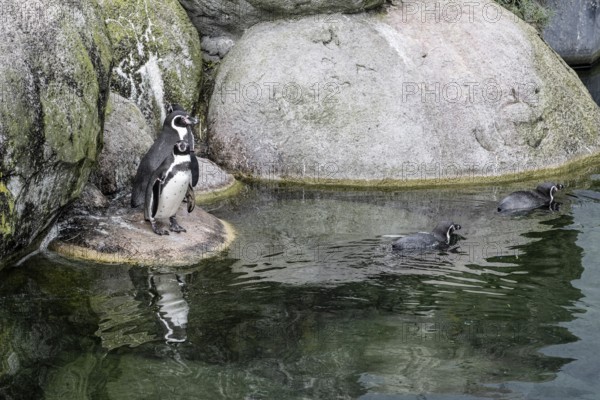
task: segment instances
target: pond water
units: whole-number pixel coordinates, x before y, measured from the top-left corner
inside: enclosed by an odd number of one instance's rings
[[[600,257],[600,180],[599,169],[580,178],[560,179],[568,187],[559,195],[562,209],[508,217],[494,212],[497,201],[517,186],[503,186],[385,191],[341,191],[263,186],[248,187],[238,196],[204,208],[235,225],[239,237],[221,257],[184,268],[165,270],[119,265],[99,265],[69,261],[50,253],[32,257],[17,267],[0,270],[0,399],[403,399],[597,399],[600,392]],[[463,226],[456,249],[413,257],[392,252],[390,244],[398,235],[431,229],[440,218],[451,218]]]
[[[600,105],[600,62],[597,62],[595,65],[588,68],[584,68],[576,70],[577,74],[589,91],[596,103]]]

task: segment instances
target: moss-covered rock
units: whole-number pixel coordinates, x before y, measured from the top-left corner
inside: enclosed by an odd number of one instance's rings
[[[177,0],[138,0],[134,1],[114,0],[98,0],[106,18],[106,23],[115,54],[115,72],[111,85],[112,90],[137,104],[152,128],[158,129],[165,116],[165,104],[170,103],[179,103],[187,110],[194,110],[199,97],[202,64],[199,36],[184,10]]]
[[[107,99],[112,57],[112,51],[103,20],[95,3],[53,0],[24,2],[9,0],[3,3],[0,35],[3,39],[0,45],[0,256],[5,260],[16,251],[29,245],[51,223],[62,208],[77,197],[88,177],[101,145],[104,113]]]

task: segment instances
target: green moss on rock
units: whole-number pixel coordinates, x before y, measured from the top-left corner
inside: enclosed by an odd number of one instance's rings
[[[103,121],[109,86],[112,59],[111,46],[102,17],[94,1],[65,4],[57,0],[48,0],[38,14],[18,14],[22,3],[15,0],[8,0],[6,21],[0,27],[0,36],[11,37],[0,46],[0,87],[11,95],[0,102],[0,139],[2,154],[0,162],[2,216],[0,220],[2,236],[0,243],[0,254],[3,263],[36,243],[64,207],[77,198],[88,178],[102,144]]]
[[[14,209],[14,201],[9,190],[7,189],[5,185],[0,182],[0,236],[4,237],[10,235],[13,231],[13,227],[11,222]]]
[[[115,53],[115,74],[111,84],[112,90],[124,97],[134,101],[138,105],[151,126],[158,127],[166,103],[178,103],[188,110],[194,110],[199,98],[202,64],[199,36],[180,4],[177,0],[158,1],[154,0],[142,1],[101,0],[100,4],[106,17],[106,22]]]

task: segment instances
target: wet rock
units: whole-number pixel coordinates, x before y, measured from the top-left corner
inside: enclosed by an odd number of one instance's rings
[[[159,129],[166,115],[165,108],[166,103],[178,103],[191,112],[198,101],[202,67],[202,60],[199,36],[184,10],[177,0],[138,0],[129,2],[114,0],[98,0],[102,10],[106,17],[106,24],[115,52],[114,73],[110,88],[122,96],[135,102],[139,107],[152,129]]]
[[[172,232],[167,236],[156,235],[152,230],[149,223],[144,220],[143,209],[132,209],[129,205],[129,186],[117,193],[111,200],[107,199],[97,187],[90,183],[84,189],[81,196],[68,213],[62,216],[58,224],[58,235],[49,248],[68,258],[72,258],[111,263],[139,264],[160,267],[181,266],[193,264],[204,258],[213,256],[227,248],[235,235],[232,227],[198,207],[190,214],[181,207],[178,219],[187,232],[178,234]],[[201,204],[217,200],[235,193],[239,184],[233,177],[209,160],[198,158],[200,169],[199,181],[195,189],[197,203]]]
[[[261,23],[249,29],[226,56],[218,69],[208,115],[209,146],[212,154],[228,171],[259,179],[361,185],[389,185],[446,182],[464,182],[564,166],[573,161],[597,154],[600,147],[600,111],[573,71],[540,39],[536,30],[490,0],[479,3],[445,1],[439,4],[440,18],[423,18],[428,1],[417,1],[411,14],[402,6],[390,7],[386,14],[331,15],[329,20],[315,21],[312,17]]]
[[[600,58],[600,3],[596,0],[576,0],[572,1],[556,0],[547,0],[547,7],[553,10],[553,16],[544,32],[544,39],[571,65],[589,65]]]
[[[50,243],[49,248],[68,258],[111,263],[138,264],[159,267],[183,266],[193,264],[204,258],[213,256],[227,248],[235,235],[232,227],[198,207],[190,214],[182,208],[177,219],[187,232],[178,234],[172,232],[167,236],[159,236],[153,232],[149,223],[145,221],[142,208],[134,209],[130,208],[129,194],[131,187],[127,185],[108,199],[94,184],[89,183],[69,212],[63,215],[58,224],[58,237]],[[197,204],[207,203],[233,194],[239,185],[233,177],[209,160],[198,158],[200,169],[199,181],[195,188]],[[123,147],[116,154],[104,154],[104,159],[123,157],[133,153],[133,142],[123,137]],[[123,181],[132,180],[135,169],[124,175]],[[110,167],[104,173],[110,173]]]
[[[112,207],[101,214],[89,215],[80,214],[72,215],[61,223],[59,236],[50,244],[49,249],[66,257],[100,262],[126,264],[140,264],[150,266],[183,266],[193,264],[205,258],[216,255],[228,247],[234,236],[234,230],[229,224],[207,213],[198,207],[190,214],[181,208],[178,215],[178,221],[188,232],[173,233],[161,237],[152,231],[149,223],[144,220],[143,211],[132,209]]]
[[[114,195],[123,191],[130,191],[133,179],[142,158],[153,143],[153,135],[143,115],[133,101],[124,98],[118,94],[111,92],[106,118],[104,133],[104,144],[103,149],[98,159],[98,164],[90,180],[106,195]]]
[[[100,148],[105,107],[107,102],[112,51],[103,20],[93,1],[81,2],[52,0],[27,2],[8,0],[2,3],[0,30],[0,144],[0,259],[7,261],[7,256],[32,244],[41,233],[52,223],[63,208],[78,197],[87,180]]]

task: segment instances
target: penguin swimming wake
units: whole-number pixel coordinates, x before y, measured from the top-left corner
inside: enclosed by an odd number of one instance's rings
[[[142,159],[138,167],[136,175],[134,179],[131,198],[131,207],[139,207],[144,201],[147,186],[151,175],[171,153],[176,142],[183,140],[187,142],[190,154],[192,178],[189,190],[193,192],[193,188],[197,183],[199,175],[199,169],[198,162],[194,153],[194,138],[190,127],[198,123],[198,119],[192,117],[178,105],[173,105],[165,120],[160,134],[148,151]]]
[[[451,245],[451,238],[454,231],[461,229],[461,226],[451,221],[441,221],[430,233],[420,232],[398,239],[392,243],[392,248],[395,250],[399,250],[411,252],[444,249]]]
[[[497,212],[506,212],[526,210],[530,210],[543,207],[548,207],[551,209],[555,209],[558,204],[554,200],[554,194],[558,191],[564,189],[563,185],[550,182],[546,182],[537,186],[536,190],[524,191],[517,191],[510,194],[498,203]]]
[[[187,141],[181,140],[173,146],[171,155],[166,158],[152,174],[148,183],[145,196],[145,204],[144,211],[145,219],[151,222],[153,231],[159,235],[169,235],[168,231],[159,228],[156,219],[169,218],[170,222],[170,230],[176,232],[186,232],[186,230],[178,224],[175,216],[184,198],[189,195],[189,189],[192,178],[191,165],[189,147]],[[195,205],[195,201],[192,190],[192,198],[188,198],[188,212],[192,211]]]

